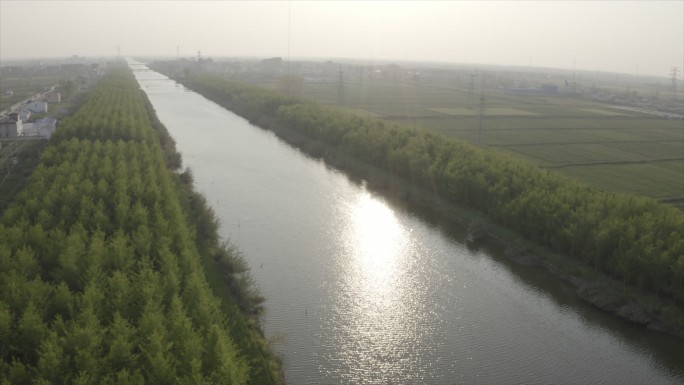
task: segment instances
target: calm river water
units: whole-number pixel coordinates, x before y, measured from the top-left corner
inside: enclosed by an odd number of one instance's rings
[[[160,74],[133,63],[135,74],[182,153],[185,164],[193,169],[198,190],[204,193],[222,221],[221,235],[241,248],[267,301],[264,325],[266,336],[274,340],[274,350],[283,356],[285,373],[288,384],[441,384],[584,383],[633,384],[684,383],[684,349],[680,341],[623,322],[579,302],[569,287],[535,268],[511,264],[493,247],[468,248],[462,240],[461,231],[411,207],[385,199],[319,161],[307,157],[274,136]]]

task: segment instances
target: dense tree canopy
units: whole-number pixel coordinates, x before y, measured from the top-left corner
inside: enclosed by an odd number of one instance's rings
[[[684,304],[684,212],[646,197],[599,191],[568,177],[539,168],[521,159],[484,149],[453,139],[325,107],[315,103],[303,101],[268,90],[234,82],[218,75],[193,75],[183,80],[187,86],[265,128],[283,126],[304,134],[313,139],[338,148],[362,160],[434,191],[450,201],[479,209],[496,223],[515,230],[528,239],[640,288],[670,297]]]
[[[12,384],[242,384],[250,382],[251,364],[238,347],[228,327],[239,316],[222,311],[221,302],[210,290],[197,247],[197,226],[189,220],[188,197],[183,195],[181,178],[168,168],[180,165],[171,139],[161,125],[152,118],[150,106],[129,70],[119,68],[111,72],[90,95],[79,111],[59,127],[27,186],[0,220],[0,377]]]

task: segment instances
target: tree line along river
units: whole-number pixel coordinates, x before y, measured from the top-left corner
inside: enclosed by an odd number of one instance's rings
[[[684,383],[684,353],[677,340],[612,317],[581,302],[567,285],[537,267],[520,266],[508,260],[495,245],[465,243],[463,231],[407,203],[388,199],[369,190],[365,185],[296,150],[269,133],[137,62],[129,63],[161,120],[176,141],[185,165],[193,169],[198,191],[203,192],[221,220],[221,234],[243,252],[267,301],[262,324],[275,352],[282,356],[286,382],[293,384],[341,383],[416,383],[439,384],[468,383]]]

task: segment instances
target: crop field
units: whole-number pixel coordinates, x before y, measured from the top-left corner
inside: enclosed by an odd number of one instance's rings
[[[665,200],[677,200],[681,206],[682,191],[684,187],[684,160],[675,161],[654,161],[642,163],[620,164],[609,164],[567,167],[562,170],[570,175],[586,181],[603,190],[624,191],[653,197]]]
[[[347,83],[341,86],[335,83],[304,83],[300,95],[365,116],[384,119],[421,129],[431,130],[453,137],[524,157],[539,165],[580,179],[602,190],[631,192],[681,204],[684,200],[684,120],[668,119],[612,107],[608,104],[572,96],[554,95],[512,95],[493,89],[477,90],[472,93],[463,85],[429,85],[420,83],[377,81],[370,81]]]

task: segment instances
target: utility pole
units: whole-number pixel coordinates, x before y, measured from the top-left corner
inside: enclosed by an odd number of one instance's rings
[[[677,67],[673,67],[672,66],[670,75],[671,83],[671,88],[673,92],[676,92],[677,86],[677,73],[678,69]]]

